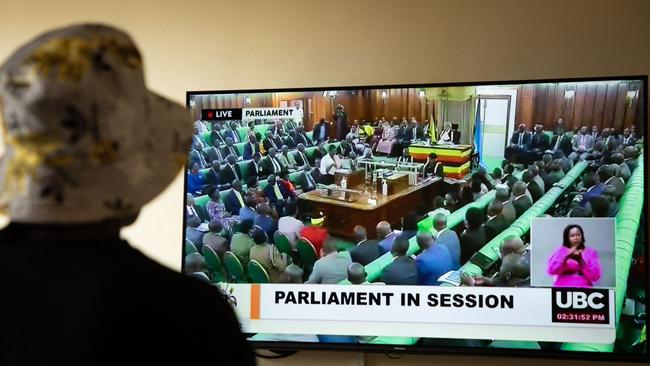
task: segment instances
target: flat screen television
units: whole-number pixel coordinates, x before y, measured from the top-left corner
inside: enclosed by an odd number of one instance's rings
[[[250,90],[188,91],[187,106],[194,115],[192,147],[188,153],[183,242],[183,272],[220,288],[240,319],[242,330],[255,348],[286,350],[319,349],[424,353],[469,353],[611,360],[647,361],[646,340],[647,242],[645,174],[647,113],[647,75],[597,78]]]

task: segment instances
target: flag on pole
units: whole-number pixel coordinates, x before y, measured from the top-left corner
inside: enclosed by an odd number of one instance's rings
[[[475,120],[474,129],[474,151],[479,154],[479,163],[482,163],[482,145],[483,141],[482,126],[482,122],[480,110],[481,104],[481,99],[479,99],[477,103]]]
[[[436,122],[434,116],[434,112],[433,108],[432,108],[430,116],[430,133],[432,145],[437,143],[437,137],[438,139],[437,133]],[[434,102],[432,102],[432,105],[434,105]]]

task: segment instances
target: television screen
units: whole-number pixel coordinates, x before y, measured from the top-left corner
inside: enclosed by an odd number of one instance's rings
[[[393,352],[465,352],[636,360],[647,360],[645,315],[647,282],[645,228],[645,155],[647,76],[636,77],[264,90],[187,92],[187,104],[194,116],[192,146],[188,153],[183,242],[183,272],[220,288],[239,318],[242,330],[255,347],[278,349],[346,349]]]

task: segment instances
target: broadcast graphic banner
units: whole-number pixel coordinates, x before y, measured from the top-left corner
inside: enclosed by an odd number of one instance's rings
[[[267,108],[238,108],[216,109],[202,109],[201,114],[203,120],[213,121],[228,120],[260,120],[287,119],[302,120],[302,115],[297,108],[280,108],[271,107]]]
[[[353,328],[357,336],[402,336],[574,342],[609,343],[614,342],[614,290],[565,288],[438,287],[430,286],[370,286],[324,285],[312,286],[285,284],[222,284],[222,289],[238,314],[244,332],[253,333],[332,334],[348,335]]]

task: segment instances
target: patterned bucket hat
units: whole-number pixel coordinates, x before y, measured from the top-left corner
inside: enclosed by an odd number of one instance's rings
[[[85,24],[54,30],[39,36],[14,52],[0,68],[0,131],[5,147],[5,153],[0,159],[0,209],[15,222],[50,223],[80,223],[132,217],[139,212],[140,208],[156,196],[176,177],[184,163],[191,138],[191,116],[183,106],[160,97],[146,88],[140,52],[127,34],[109,26]]]

